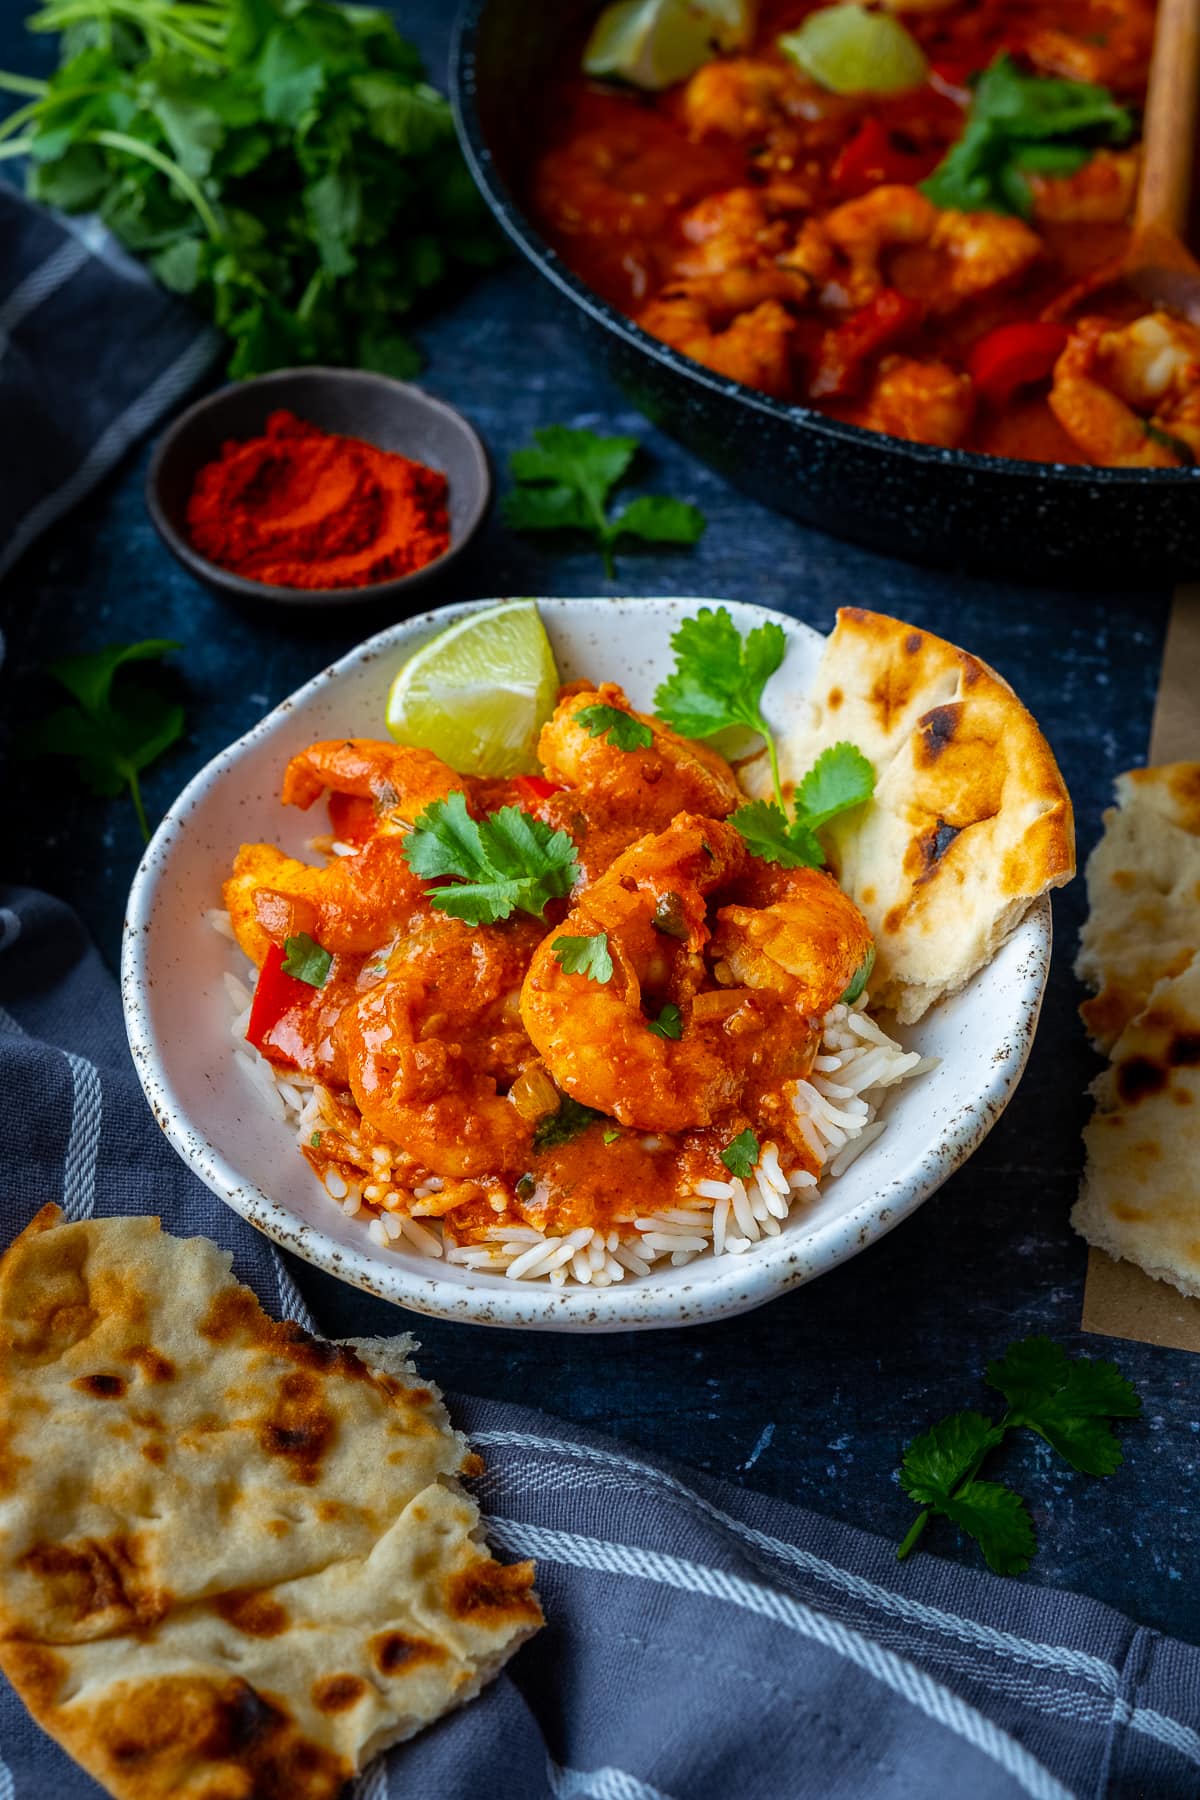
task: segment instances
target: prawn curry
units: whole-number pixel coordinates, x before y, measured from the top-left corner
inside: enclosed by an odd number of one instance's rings
[[[685,76],[643,47],[639,61],[607,53],[603,18],[587,46],[575,40],[551,80],[525,196],[535,220],[571,269],[652,335],[728,379],[862,427],[933,445],[1060,463],[1169,468],[1191,464],[1200,445],[1200,331],[1184,319],[1127,298],[1107,279],[1128,243],[1138,176],[1138,127],[1154,33],[1154,0],[896,0],[818,7],[805,0],[713,7],[694,1],[724,45],[705,41]]]
[[[328,794],[329,828],[309,842],[326,860],[310,865],[267,843],[243,844],[224,888],[230,931],[257,971],[236,1036],[250,1039],[238,1056],[294,1117],[301,1150],[332,1198],[380,1244],[510,1276],[605,1285],[707,1252],[736,1254],[779,1232],[795,1202],[848,1163],[885,1125],[875,1116],[884,1093],[925,1066],[869,1013],[871,979],[901,1020],[914,1020],[989,958],[1035,897],[1071,874],[1070,806],[1046,744],[1011,692],[983,665],[913,627],[869,613],[844,610],[828,646],[801,769],[787,743],[776,747],[760,705],[764,685],[785,654],[785,632],[772,620],[740,635],[724,607],[684,619],[673,638],[677,668],[656,693],[657,716],[639,712],[614,683],[567,685],[537,739],[537,772],[502,778],[461,775],[428,749],[360,738],[313,743],[286,766],[281,799],[306,811]],[[707,741],[724,707],[763,733],[766,745],[735,770]],[[834,846],[842,884],[824,867],[825,845]]]
[[[639,1212],[672,1197],[704,1199],[704,1185],[761,1169],[765,1192],[816,1181],[824,1146],[794,1105],[794,1085],[813,1074],[829,1009],[860,999],[873,953],[862,912],[821,868],[777,866],[755,857],[730,817],[746,799],[724,757],[632,708],[619,686],[566,688],[539,741],[540,774],[501,780],[462,777],[426,750],[361,739],[315,743],[289,763],[282,800],[306,808],[328,789],[331,835],[315,841],[330,854],[326,867],[307,866],[267,844],[244,844],[224,891],[233,932],[259,972],[247,1035],[280,1073],[316,1083],[319,1124],[302,1136],[303,1152],[334,1194],[439,1226],[454,1246],[561,1243],[563,1264],[598,1232],[598,1263],[639,1272],[646,1256],[613,1259]],[[523,874],[513,883],[438,884],[465,842],[477,874],[484,858],[505,869],[504,845],[519,851]]]

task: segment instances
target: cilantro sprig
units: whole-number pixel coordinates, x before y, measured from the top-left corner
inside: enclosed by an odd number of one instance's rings
[[[648,725],[621,709],[605,704],[596,704],[580,709],[575,715],[575,722],[594,738],[602,738],[609,744],[626,752],[648,748],[653,744],[653,733]]]
[[[405,330],[409,317],[455,274],[497,260],[502,248],[458,150],[449,102],[424,80],[420,57],[382,10],[301,0],[53,0],[29,21],[35,32],[62,32],[60,65],[47,83],[0,73],[0,86],[25,100],[0,127],[0,157],[27,156],[29,191],[38,199],[71,212],[93,210],[169,289],[188,295],[231,340],[230,374],[237,378],[299,363],[350,364],[411,378],[424,360]]]
[[[898,1561],[909,1555],[934,1515],[944,1516],[979,1543],[989,1567],[998,1574],[1016,1574],[1027,1568],[1037,1548],[1032,1522],[1022,1497],[1004,1484],[978,1479],[983,1462],[1011,1430],[1026,1428],[1036,1432],[1077,1471],[1101,1477],[1115,1472],[1124,1458],[1109,1420],[1136,1417],[1142,1409],[1138,1395],[1113,1363],[1069,1357],[1048,1339],[1039,1336],[1011,1345],[1003,1358],[988,1364],[985,1380],[1007,1400],[1007,1409],[997,1422],[975,1411],[962,1411],[945,1418],[906,1447],[900,1474],[901,1487],[922,1508],[897,1551]]]
[[[705,529],[706,518],[694,505],[664,496],[640,496],[611,518],[607,509],[612,491],[628,472],[641,446],[633,436],[602,437],[588,430],[551,425],[533,431],[534,446],[511,453],[508,464],[516,485],[503,501],[505,521],[515,530],[532,531],[573,529],[590,534],[600,549],[608,579],[615,578],[613,550],[620,537],[635,537],[651,543],[695,544]]]
[[[871,799],[874,787],[874,770],[869,760],[852,743],[842,741],[825,749],[796,789],[792,815],[781,802],[755,800],[738,809],[731,817],[753,855],[786,867],[823,867],[826,857],[816,834],[822,825]]]
[[[148,841],[150,833],[139,781],[140,774],[184,734],[184,709],[147,685],[119,672],[135,663],[157,661],[181,646],[171,640],[147,640],[127,645],[113,645],[96,652],[65,657],[49,665],[47,672],[71,695],[74,703],[55,708],[35,726],[28,743],[29,754],[73,756],[81,779],[93,793],[111,798],[128,789],[144,840]]]
[[[981,74],[976,85],[964,132],[920,187],[938,207],[964,211],[984,210],[1030,217],[1034,198],[1027,179],[1030,174],[1070,174],[1087,162],[1097,144],[1126,143],[1133,131],[1132,115],[1102,86],[1024,73],[1010,56],[1002,54]]]
[[[784,659],[787,644],[782,626],[771,620],[741,636],[726,607],[704,609],[682,621],[670,640],[677,660],[672,674],[657,688],[654,701],[657,714],[684,736],[703,739],[736,725],[761,733],[767,743],[776,801],[783,806],[777,747],[761,706],[765,685]]]
[[[464,792],[456,790],[444,800],[435,801],[420,814],[404,841],[403,854],[414,873],[426,880],[451,879],[454,884],[432,888],[428,899],[436,909],[474,925],[495,923],[519,909],[541,919],[548,900],[567,895],[578,875],[575,846],[570,837],[515,806],[507,806],[477,822],[468,814]]]
[[[871,798],[875,775],[870,761],[853,745],[843,741],[825,749],[797,789],[792,814],[784,801],[776,742],[762,706],[766,683],[783,661],[787,644],[783,628],[772,620],[741,635],[726,608],[705,608],[681,623],[670,640],[677,659],[674,670],[655,692],[655,706],[659,716],[684,736],[703,739],[737,725],[757,732],[766,740],[775,799],[749,802],[731,816],[752,854],[788,867],[822,867],[826,858],[815,833],[840,814]]]

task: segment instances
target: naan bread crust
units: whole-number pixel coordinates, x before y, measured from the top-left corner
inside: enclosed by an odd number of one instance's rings
[[[1072,1213],[1072,1223],[1089,1242],[1192,1295],[1200,1295],[1200,957],[1179,974],[1157,982],[1144,1009],[1124,1029],[1113,1047],[1111,1063],[1091,1088],[1098,1106],[1084,1133],[1088,1159],[1079,1199]]]
[[[206,1239],[173,1239],[150,1217],[67,1222],[48,1206],[0,1259],[0,1664],[41,1725],[120,1800],[332,1800],[370,1756],[472,1697],[541,1621],[531,1564],[498,1565],[481,1540],[478,1509],[455,1478],[479,1467],[436,1396],[405,1361],[377,1373],[352,1349],[315,1341],[293,1324],[273,1322],[229,1272],[229,1257]]]
[[[1049,746],[1029,713],[995,670],[944,640],[888,616],[845,607],[826,645],[812,695],[812,717],[792,734],[784,747],[786,772],[797,783],[824,749],[843,739],[857,745],[875,766],[874,800],[833,822],[823,834],[838,880],[869,919],[878,956],[870,988],[875,1004],[893,1008],[902,1024],[916,1021],[938,998],[958,991],[995,953],[1039,895],[1070,880],[1075,866],[1071,801]]]
[[[1096,992],[1080,1009],[1091,1038],[1106,1053],[1146,1002],[1157,981],[1186,970],[1200,944],[1200,763],[1184,762],[1126,772],[1116,782],[1117,806],[1105,812],[1103,834],[1087,863],[1089,913],[1081,934],[1076,974]]]

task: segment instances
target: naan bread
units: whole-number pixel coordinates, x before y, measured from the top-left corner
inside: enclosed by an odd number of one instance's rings
[[[1156,1278],[1170,1282],[1186,1294],[1200,1295],[1200,958],[1181,973],[1157,983],[1145,1008],[1123,1031],[1113,1047],[1111,1064],[1092,1086],[1098,1107],[1084,1133],[1088,1159],[1080,1196],[1072,1214],[1072,1224],[1092,1244],[1135,1263]]]
[[[476,1462],[437,1397],[403,1360],[395,1373],[374,1373],[353,1350],[315,1341],[294,1325],[274,1323],[229,1272],[229,1257],[206,1239],[173,1239],[150,1216],[68,1223],[47,1206],[0,1260],[0,1664],[40,1724],[120,1800],[331,1800],[372,1755],[472,1697],[541,1621],[531,1564],[498,1565],[481,1540],[478,1509],[454,1479]]]
[[[1106,1052],[1145,1004],[1156,981],[1187,969],[1200,943],[1200,763],[1183,762],[1121,774],[1116,783],[1117,806],[1104,814],[1104,834],[1087,862],[1089,914],[1082,931],[1076,971],[1080,979],[1097,991],[1080,1009],[1092,1039]]]
[[[1073,813],[1067,791],[1047,742],[1009,686],[988,666],[941,639],[884,615],[850,608],[840,610],[817,673],[810,720],[799,726],[784,746],[786,773],[797,783],[824,749],[843,739],[857,745],[875,766],[874,800],[837,820],[823,833],[838,880],[866,915],[876,939],[877,959],[870,990],[875,1004],[893,1008],[902,1023],[914,1022],[940,997],[956,992],[992,957],[1038,896],[1074,875]]]

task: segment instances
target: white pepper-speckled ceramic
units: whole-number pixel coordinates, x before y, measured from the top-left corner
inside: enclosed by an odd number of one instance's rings
[[[384,698],[396,669],[417,646],[466,610],[494,602],[473,602],[414,617],[378,635],[312,680],[197,775],[165,817],[144,857],[131,890],[123,950],[122,989],[131,1050],[149,1102],[168,1137],[191,1168],[237,1212],[288,1249],[347,1281],[420,1312],[486,1324],[557,1330],[602,1331],[686,1324],[742,1312],[814,1277],[864,1248],[915,1210],[983,1141],[1016,1087],[1032,1043],[1048,969],[1052,933],[1048,900],[1040,901],[988,968],[902,1036],[908,1046],[941,1058],[938,1068],[894,1093],[883,1110],[889,1127],[846,1173],[793,1212],[780,1235],[735,1256],[711,1257],[597,1290],[487,1276],[371,1243],[362,1220],[349,1219],[327,1198],[296,1149],[292,1128],[269,1116],[233,1062],[223,977],[232,948],[208,923],[207,913],[220,903],[220,884],[241,841],[269,840],[302,857],[314,821],[277,801],[285,761],[311,741],[339,735],[383,735]],[[596,598],[539,601],[564,680],[586,675],[620,681],[638,707],[649,707],[655,687],[672,663],[668,640],[679,619],[705,602],[686,599]],[[788,635],[787,657],[767,690],[767,715],[782,730],[804,704],[824,640],[809,627],[757,607],[729,606],[741,630],[776,616]]]

